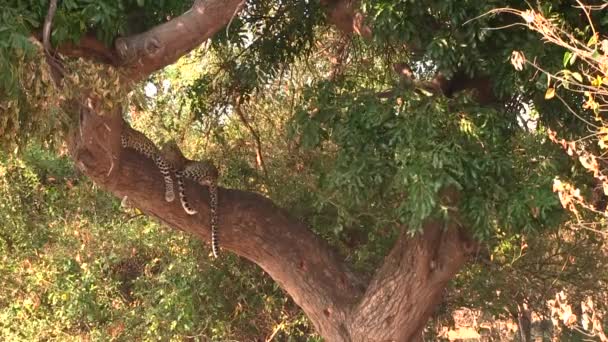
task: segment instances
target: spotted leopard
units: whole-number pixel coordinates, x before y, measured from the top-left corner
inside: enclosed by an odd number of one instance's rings
[[[174,186],[173,180],[171,176],[171,167],[163,157],[158,149],[151,140],[150,140],[142,133],[133,129],[126,124],[121,135],[121,146],[126,149],[129,148],[134,150],[146,157],[153,160],[163,176],[165,184],[165,199],[167,202],[171,202],[175,199]]]
[[[171,141],[164,145],[162,153],[165,158],[173,168],[175,173],[180,201],[185,212],[190,215],[194,215],[198,212],[189,204],[185,191],[184,178],[190,179],[198,183],[203,186],[208,186],[210,195],[210,209],[211,243],[213,256],[217,258],[219,254],[218,217],[218,195],[217,180],[219,176],[218,170],[212,162],[207,160],[199,161],[192,161],[185,158],[174,141]]]

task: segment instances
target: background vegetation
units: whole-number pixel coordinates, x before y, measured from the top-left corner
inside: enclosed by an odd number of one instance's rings
[[[608,256],[602,171],[607,128],[604,122],[606,74],[608,12],[596,10],[587,14],[567,1],[544,1],[532,5],[538,19],[527,12],[483,14],[500,6],[528,9],[524,2],[432,1],[425,5],[388,1],[362,1],[362,9],[373,24],[374,38],[364,41],[327,30],[319,3],[299,1],[252,1],[221,35],[172,66],[154,75],[133,92],[115,99],[131,123],[158,143],[175,138],[191,159],[212,158],[220,167],[222,186],[261,192],[311,226],[360,270],[373,272],[402,226],[416,233],[421,221],[430,216],[452,217],[454,209],[441,202],[437,191],[450,185],[464,194],[458,212],[484,246],[454,281],[428,330],[431,339],[450,323],[452,310],[465,307],[483,311],[492,319],[520,319],[527,316],[553,321],[553,329],[543,329],[546,337],[577,339],[584,333],[601,340],[602,314],[608,301]],[[0,186],[0,282],[0,337],[4,340],[156,339],[318,341],[305,316],[260,269],[232,255],[213,262],[205,245],[183,234],[171,231],[103,192],[73,170],[61,142],[70,121],[54,104],[57,98],[38,46],[27,37],[42,25],[48,2],[0,0]],[[91,29],[103,40],[141,31],[182,13],[191,2],[97,1],[62,1],[54,23],[53,41],[57,44],[77,39]],[[394,64],[408,62],[417,78],[427,78],[440,71],[448,77],[485,77],[491,79],[497,102],[481,106],[470,90],[450,98],[434,96],[403,81],[394,71]],[[542,44],[551,31],[534,24],[546,17],[559,37],[572,44]],[[102,82],[93,73],[67,79],[76,87]],[[578,305],[591,297],[595,303],[592,312]],[[377,94],[391,88],[388,99]],[[590,167],[590,155],[599,164]]]

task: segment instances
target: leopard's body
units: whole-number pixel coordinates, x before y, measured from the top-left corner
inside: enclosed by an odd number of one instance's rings
[[[121,135],[121,144],[124,149],[129,148],[134,150],[146,157],[154,161],[154,162],[159,169],[164,179],[165,185],[165,199],[167,202],[171,202],[175,199],[174,186],[173,180],[171,176],[171,167],[168,162],[164,159],[159,150],[150,139],[147,138],[144,134],[129,127],[125,126]]]
[[[185,191],[184,178],[190,179],[201,185],[209,187],[210,201],[210,217],[212,253],[216,259],[219,255],[218,216],[218,193],[217,182],[219,175],[218,170],[212,162],[207,160],[201,161],[192,161],[185,158],[174,141],[171,141],[164,146],[162,152],[164,156],[174,170],[178,188],[178,195],[183,208],[186,213],[190,215],[194,215],[198,213],[191,205],[188,200]]]

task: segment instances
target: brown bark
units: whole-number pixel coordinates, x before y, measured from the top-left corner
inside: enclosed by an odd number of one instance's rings
[[[196,0],[191,9],[185,13],[163,24],[157,26],[146,32],[129,37],[116,39],[115,47],[123,63],[125,63],[131,80],[136,81],[140,80],[151,73],[177,61],[180,57],[197,47],[211,37],[228,23],[238,13],[245,0]]]
[[[468,241],[459,234],[459,229],[452,224],[445,231],[443,222],[431,221],[425,224],[424,233],[412,238],[404,232],[365,291],[361,281],[362,277],[352,272],[325,242],[262,195],[243,191],[219,188],[220,234],[223,248],[251,260],[265,270],[293,299],[304,311],[315,326],[319,334],[329,341],[411,341],[417,339],[437,303],[446,284],[465,262]],[[185,214],[178,201],[165,203],[162,176],[152,161],[131,150],[122,150],[119,142],[120,132],[126,124],[117,112],[98,117],[94,101],[89,101],[94,104],[80,108],[81,126],[72,134],[70,149],[77,166],[94,181],[120,198],[127,196],[132,204],[171,227],[184,231],[206,240],[210,239],[208,189],[192,182],[186,182],[187,195],[199,214],[192,216]]]
[[[304,226],[266,198],[255,193],[219,188],[219,230],[223,248],[234,252],[249,259],[260,266],[289,293],[311,319],[322,336],[334,336],[335,341],[348,340],[344,326],[348,309],[356,300],[361,293],[356,277],[325,243]],[[199,214],[192,216],[185,214],[178,201],[170,203],[165,202],[161,174],[153,162],[130,150],[121,150],[119,141],[121,126],[126,123],[116,114],[99,117],[90,108],[82,107],[81,112],[81,128],[72,133],[71,150],[78,167],[97,183],[120,198],[127,196],[131,202],[147,214],[155,217],[170,226],[195,235],[206,240],[210,239],[209,220],[210,216],[208,189],[191,182],[186,182],[187,195]],[[106,153],[109,145],[112,153]],[[110,156],[118,156],[113,161]]]
[[[430,220],[423,225],[423,233],[411,238],[404,230],[367,288],[365,295],[355,308],[349,323],[349,330],[354,341],[413,341],[421,339],[422,330],[442,296],[443,291],[448,282],[464,264],[467,256],[475,245],[463,235],[459,227],[454,223],[447,224],[434,220]],[[443,194],[446,200],[454,203],[457,193],[451,189]]]
[[[199,46],[227,24],[239,12],[245,0],[196,0],[190,10],[179,16],[163,24],[157,26],[145,32],[131,36],[117,38],[113,48],[106,46],[91,36],[87,35],[82,38],[78,44],[67,43],[59,47],[58,51],[68,57],[80,57],[93,58],[117,67],[122,67],[128,80],[134,82],[139,81],[155,71],[173,63],[185,54]]]
[[[219,188],[219,231],[222,247],[252,261],[264,269],[295,301],[314,324],[319,334],[329,341],[410,341],[419,339],[425,324],[439,300],[446,284],[464,263],[468,242],[455,224],[432,221],[425,223],[422,234],[412,237],[403,233],[367,288],[363,283],[364,276],[355,274],[327,243],[264,196],[249,192]],[[80,111],[80,122],[71,135],[70,150],[76,165],[95,182],[120,198],[127,196],[132,204],[170,226],[206,240],[210,238],[209,190],[193,182],[186,181],[187,195],[199,214],[188,216],[177,201],[165,203],[162,176],[152,161],[129,149],[122,150],[119,137],[126,124],[118,110],[106,114],[96,100],[83,95],[84,100],[73,101],[71,109]],[[118,54],[100,47],[87,38],[69,51],[124,64],[131,80],[138,80],[174,61],[197,46],[227,23],[240,6],[241,0],[210,0],[196,2],[191,10],[178,18],[144,33],[117,41]],[[451,202],[458,196],[453,191],[445,196]]]
[[[365,18],[361,12],[358,9],[359,2],[355,0],[321,0],[321,5],[325,6],[329,22],[335,26],[342,32],[347,35],[354,33],[368,39],[371,38],[372,32],[371,28],[365,24]]]

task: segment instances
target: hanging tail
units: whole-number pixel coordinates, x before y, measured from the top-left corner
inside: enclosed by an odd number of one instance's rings
[[[213,256],[218,259],[219,255],[220,248],[219,244],[218,223],[218,189],[216,185],[210,185],[209,188],[210,195],[210,199],[211,223],[210,221],[211,229],[211,244]]]
[[[176,171],[175,173],[178,186],[178,193],[181,204],[185,212],[189,215],[193,215],[197,214],[197,211],[192,208],[190,204],[189,205],[185,192],[185,190],[183,172],[181,171]]]

